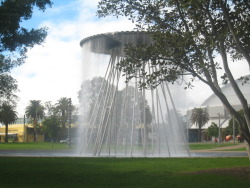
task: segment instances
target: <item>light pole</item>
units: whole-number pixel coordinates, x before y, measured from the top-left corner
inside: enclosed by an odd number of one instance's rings
[[[233,115],[233,139],[235,145],[235,117]]]
[[[220,113],[218,113],[218,117],[219,117],[218,121],[219,127],[219,144],[221,144],[221,131],[220,127],[221,129],[220,120]]]
[[[69,98],[68,101],[68,144],[70,148],[71,146],[71,131],[70,133],[71,129],[71,115],[72,111],[71,104],[71,98]]]

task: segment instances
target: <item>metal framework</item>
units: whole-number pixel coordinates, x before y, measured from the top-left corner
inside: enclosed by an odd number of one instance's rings
[[[124,77],[120,71],[116,68],[117,63],[125,57],[124,50],[125,46],[130,43],[136,44],[151,44],[152,40],[147,33],[133,32],[118,32],[98,35],[87,38],[81,41],[81,47],[88,44],[90,53],[110,55],[110,59],[97,96],[93,102],[89,105],[88,98],[82,96],[86,100],[82,100],[83,118],[81,124],[81,141],[79,145],[79,149],[80,155],[97,157],[102,156],[131,157],[165,157],[188,156],[190,155],[185,136],[182,123],[174,105],[173,99],[171,95],[171,90],[167,83],[163,82],[153,90],[138,89],[138,82],[145,82],[145,78],[142,76],[143,71],[153,72],[153,68],[150,65],[150,61],[144,63],[144,68],[136,73],[131,81],[124,86]]]

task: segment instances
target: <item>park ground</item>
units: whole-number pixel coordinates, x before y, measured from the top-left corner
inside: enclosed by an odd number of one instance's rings
[[[89,188],[102,187],[106,188],[121,187],[133,187],[137,188],[158,187],[225,187],[250,187],[250,162],[248,157],[240,157],[196,158],[90,158],[68,157],[0,157],[1,175],[0,187],[85,187]],[[197,144],[190,147],[192,150],[201,151],[221,151],[238,150],[245,146],[238,144],[226,144],[221,146],[215,145],[204,145],[202,150],[202,145]],[[68,146],[57,145],[63,148]],[[1,153],[1,145],[0,146]]]

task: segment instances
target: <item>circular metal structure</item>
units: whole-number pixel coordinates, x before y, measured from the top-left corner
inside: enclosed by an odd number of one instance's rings
[[[91,36],[84,39],[80,42],[80,46],[82,47],[84,45],[89,42],[91,43],[90,50],[95,53],[103,54],[107,54],[111,55],[115,51],[117,55],[122,56],[124,56],[124,49],[126,45],[131,44],[136,46],[148,44],[148,45],[153,43],[151,38],[148,32],[144,32],[129,31],[125,32],[119,32],[100,34]]]
[[[181,119],[176,110],[171,93],[175,90],[169,87],[167,83],[163,82],[153,90],[138,87],[139,83],[145,83],[144,71],[152,72],[156,69],[151,67],[151,61],[143,61],[144,65],[143,69],[138,69],[134,76],[129,82],[125,82],[127,75],[117,68],[117,64],[126,57],[125,50],[127,45],[140,46],[150,45],[154,43],[148,32],[116,32],[96,35],[84,39],[79,43],[83,50],[84,75],[91,74],[89,80],[84,80],[82,85],[81,96],[81,110],[82,114],[80,136],[81,134],[81,141],[79,145],[79,151],[82,156],[92,156],[96,157],[100,156],[133,157],[170,157],[191,156],[188,149]],[[98,72],[97,69],[105,69],[105,71],[98,75],[93,73]],[[105,64],[106,58],[108,60]]]

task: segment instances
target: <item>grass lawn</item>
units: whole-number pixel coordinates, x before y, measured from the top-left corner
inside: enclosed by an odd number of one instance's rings
[[[250,162],[248,158],[160,158],[64,158],[16,157],[0,157],[1,172],[0,181],[0,187],[37,187],[41,188],[58,187],[67,187],[106,188],[159,188],[163,187],[176,188],[181,187],[193,188],[203,187],[201,188],[216,187],[222,188],[250,187],[250,179],[225,174],[207,173],[189,173],[196,171],[217,168],[240,167],[245,166],[250,167]]]
[[[52,144],[49,142],[33,143],[35,142],[20,143],[16,142],[10,142],[8,143],[0,143],[0,150],[7,149],[13,150],[18,149],[25,149],[34,150],[39,149],[44,150],[42,149],[48,150],[52,149],[56,150],[60,150],[69,149],[69,147],[67,143],[53,143],[53,147],[52,148]],[[229,146],[238,145],[238,143],[234,144],[235,143],[224,143],[220,144],[208,143],[189,143],[189,147],[191,150],[210,149],[221,147],[225,147]],[[74,149],[74,144],[73,147]]]
[[[66,150],[70,149],[67,143],[54,143],[52,148],[52,144],[48,142],[40,143],[31,143],[33,142],[27,143],[17,143],[11,142],[9,143],[0,143],[0,150]],[[238,145],[238,143],[234,144],[235,143],[224,143],[220,144],[208,143],[189,143],[189,146],[190,150],[210,149],[221,147],[225,147],[234,145]],[[228,151],[246,151],[246,148],[244,147],[239,149],[225,150]],[[74,145],[72,145],[71,149],[74,149]]]
[[[0,143],[0,150],[65,150],[70,149],[67,143],[53,143],[53,147],[52,148],[52,144],[48,142],[36,143],[31,142],[27,143],[20,143],[10,142],[8,143]]]

